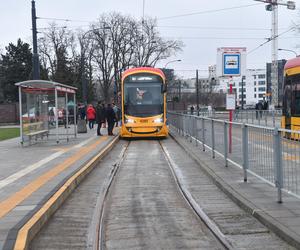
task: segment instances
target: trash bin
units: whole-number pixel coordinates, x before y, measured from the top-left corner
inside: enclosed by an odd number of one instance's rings
[[[79,119],[77,125],[77,132],[80,133],[87,133],[87,129],[86,122],[84,119]]]

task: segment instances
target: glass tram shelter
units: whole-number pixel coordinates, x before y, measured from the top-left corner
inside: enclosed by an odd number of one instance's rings
[[[76,125],[76,92],[77,88],[70,86],[50,81],[38,80],[30,80],[28,81],[20,82],[15,84],[19,90],[19,102],[20,124],[20,132],[21,144],[27,143],[31,145],[33,141],[37,141],[46,138],[51,141],[52,137],[58,143],[62,140],[68,140],[72,137],[76,138],[77,134]]]

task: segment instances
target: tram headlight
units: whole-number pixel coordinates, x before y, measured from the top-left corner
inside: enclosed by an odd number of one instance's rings
[[[125,123],[134,123],[134,120],[132,119],[125,119]]]
[[[162,117],[160,118],[156,118],[154,121],[154,123],[162,123],[163,122],[163,118]]]

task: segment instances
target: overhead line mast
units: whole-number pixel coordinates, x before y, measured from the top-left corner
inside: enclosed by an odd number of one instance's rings
[[[286,7],[289,9],[294,10],[295,8],[295,2],[293,1],[270,0],[253,0],[255,1],[262,2],[267,4],[265,7],[267,11],[272,11],[272,33],[271,37],[272,43],[272,65],[271,76],[272,96],[271,101],[272,105],[277,106],[278,106],[279,102],[278,101],[278,5],[288,6]]]

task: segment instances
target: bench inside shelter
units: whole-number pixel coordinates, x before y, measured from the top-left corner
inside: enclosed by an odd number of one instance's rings
[[[43,122],[36,122],[32,123],[24,124],[23,127],[24,131],[24,135],[28,136],[30,145],[33,138],[36,142],[38,138],[44,139],[42,138],[47,137],[47,139],[49,135],[49,131],[48,129],[44,129]]]

